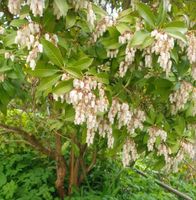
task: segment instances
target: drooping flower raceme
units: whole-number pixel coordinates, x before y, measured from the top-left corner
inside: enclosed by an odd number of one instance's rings
[[[196,37],[195,33],[191,32],[192,33],[187,34],[188,46],[187,51],[187,55],[189,60],[192,65],[192,76],[195,81],[196,79]]]
[[[173,49],[174,45],[174,39],[167,34],[165,33],[160,32],[156,30],[155,30],[151,32],[151,36],[155,38],[155,42],[151,50],[153,54],[153,52],[157,55],[159,55],[158,60],[158,62],[163,69],[166,73],[167,77],[171,70],[172,64],[172,62],[170,58],[170,51]]]
[[[4,28],[0,26],[0,35],[3,35],[5,33],[5,29]]]
[[[107,28],[111,26],[116,22],[114,21],[113,21],[111,17],[107,16],[106,16],[98,22],[93,33],[93,41],[96,42],[99,37],[103,36],[104,32],[106,32]]]
[[[94,139],[95,133],[98,129],[98,115],[97,117],[98,112],[103,112],[107,111],[108,107],[108,101],[105,95],[105,93],[103,89],[103,85],[94,80],[90,77],[88,77],[83,80],[81,80],[75,79],[73,83],[74,89],[70,91],[70,92],[67,96],[66,100],[67,102],[72,104],[75,110],[75,119],[74,123],[80,125],[78,124],[83,124],[85,121],[87,125],[87,136],[86,141],[88,145],[92,144]],[[99,93],[98,97],[95,95],[93,91],[95,90],[98,89]]]
[[[34,16],[43,16],[43,11],[45,7],[45,0],[28,0],[27,3],[28,4],[30,5],[30,8]]]
[[[92,3],[90,2],[88,2],[87,9],[87,20],[91,25],[93,28],[95,25],[96,15],[95,14],[92,7]]]
[[[135,161],[138,157],[136,146],[135,142],[133,141],[135,140],[129,139],[128,138],[123,146],[122,158],[123,166],[125,167],[129,165],[131,161]]]
[[[13,14],[13,15],[17,15],[20,14],[21,2],[21,0],[9,0],[8,2],[8,6],[9,12]]]
[[[17,35],[15,39],[15,43],[18,44],[19,47],[27,47],[28,50],[30,50],[26,60],[27,64],[28,62],[30,66],[34,71],[36,65],[36,61],[38,56],[38,54],[43,52],[43,48],[39,41],[40,37],[40,26],[37,24],[32,22],[27,25],[26,25],[17,31]]]
[[[153,151],[155,142],[156,142],[157,137],[160,137],[161,139],[161,141],[165,142],[167,138],[167,132],[166,132],[163,130],[156,127],[151,127],[149,128],[148,129],[149,139],[147,144],[148,150],[149,151]]]
[[[172,104],[172,113],[175,114],[180,110],[184,109],[184,107],[188,100],[189,100],[190,94],[193,88],[191,84],[187,82],[183,81],[180,86],[180,88],[170,95],[170,101]]]

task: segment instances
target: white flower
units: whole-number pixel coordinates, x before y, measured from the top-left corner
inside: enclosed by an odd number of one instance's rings
[[[4,59],[9,59],[13,62],[15,58],[14,54],[13,54],[9,52],[5,52],[4,57],[6,58]]]
[[[87,21],[92,25],[90,26],[94,27],[95,19],[96,21],[96,16],[92,8],[92,4],[93,3],[89,2],[87,8]]]
[[[112,26],[115,22],[113,21],[111,17],[107,16],[106,16],[98,22],[96,28],[95,26],[95,30],[93,34],[93,41],[96,42],[99,37],[103,36],[104,32],[106,31],[108,27]]]
[[[34,16],[40,15],[38,16],[43,16],[43,11],[45,7],[45,0],[28,0],[27,2],[30,6],[30,8]]]
[[[132,64],[135,58],[136,49],[131,47],[127,46],[125,54],[125,62],[129,63],[129,65]]]
[[[188,82],[183,81],[180,86],[180,88],[170,95],[170,101],[172,104],[172,113],[175,114],[180,110],[184,109],[184,107],[188,100],[189,100],[190,94],[193,88],[191,85],[192,84],[186,83]]]
[[[126,31],[121,35],[119,37],[119,43],[124,44],[129,41],[130,41],[133,36],[133,35],[130,31]]]
[[[121,61],[119,68],[119,73],[120,77],[124,77],[128,69],[128,65],[130,64],[124,61]]]
[[[153,52],[157,55],[159,55],[158,60],[158,62],[163,69],[166,73],[167,77],[171,70],[172,64],[172,62],[170,58],[170,51],[173,49],[174,45],[174,39],[166,34],[167,33],[163,33],[159,32],[155,29],[155,30],[151,32],[151,36],[155,38],[155,40],[154,44],[151,49],[152,54]]]
[[[5,29],[4,28],[0,26],[0,35],[3,35],[5,33]]]
[[[117,55],[119,51],[118,49],[110,49],[108,50],[107,51],[107,57],[112,58],[118,57],[117,56]]]
[[[35,68],[36,64],[35,60],[31,60],[30,63],[30,67],[33,71]]]
[[[124,167],[128,166],[132,160],[135,161],[138,157],[136,146],[135,142],[131,139],[127,139],[124,145],[123,146],[122,160],[123,164]]]
[[[8,6],[9,12],[13,14],[13,15],[17,15],[20,14],[21,2],[21,0],[8,0]]]
[[[148,151],[152,151],[154,149],[154,145],[158,136],[159,137],[161,138],[161,141],[165,142],[167,138],[167,132],[163,131],[165,130],[160,129],[157,127],[150,127],[149,129],[148,127],[149,139],[147,144],[148,150]]]

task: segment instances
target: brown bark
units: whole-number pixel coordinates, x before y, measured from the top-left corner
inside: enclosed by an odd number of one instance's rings
[[[73,147],[71,147],[70,160],[69,161],[70,167],[69,171],[70,170],[69,185],[68,191],[68,195],[71,195],[72,191],[72,189],[74,182],[74,162],[75,156],[74,155],[74,151]]]
[[[53,159],[55,159],[56,158],[55,153],[51,148],[47,147],[46,147],[33,135],[24,130],[19,128],[20,127],[7,126],[9,125],[1,124],[0,122],[0,128],[1,128],[9,132],[12,132],[18,135],[19,135],[32,146],[38,151],[48,156]]]
[[[58,134],[56,134],[56,158],[57,168],[56,170],[57,174],[57,178],[55,184],[57,190],[60,198],[63,200],[65,195],[65,191],[64,184],[66,173],[66,163],[64,158],[61,154],[61,146],[62,148],[61,136]]]
[[[80,164],[82,169],[82,173],[79,178],[79,184],[81,184],[84,180],[89,172],[91,171],[94,166],[96,162],[97,154],[96,150],[93,154],[92,159],[92,160],[89,166],[85,166],[84,160],[82,156],[80,159]]]

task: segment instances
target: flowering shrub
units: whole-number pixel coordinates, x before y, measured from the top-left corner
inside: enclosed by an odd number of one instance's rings
[[[135,161],[142,154],[153,153],[156,159],[165,160],[165,169],[170,170],[177,170],[178,165],[186,155],[193,158],[195,154],[194,144],[196,117],[196,36],[194,23],[178,15],[178,11],[172,11],[172,4],[163,0],[151,8],[143,3],[138,3],[132,8],[120,12],[117,17],[110,16],[97,5],[86,0],[74,1],[55,0],[51,1],[38,0],[34,1],[8,0],[6,6],[2,3],[6,7],[0,19],[0,60],[1,64],[0,73],[0,109],[5,115],[7,106],[14,106],[26,112],[41,113],[46,121],[52,118],[56,123],[60,124],[52,129],[53,134],[59,132],[67,137],[72,145],[76,145],[82,155],[82,145],[92,148],[97,137],[106,138],[108,148],[114,153],[122,151],[123,166],[128,166],[131,161]],[[3,129],[13,130],[2,124]],[[46,148],[42,152],[50,154]]]

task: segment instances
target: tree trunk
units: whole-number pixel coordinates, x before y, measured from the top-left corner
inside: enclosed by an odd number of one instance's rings
[[[56,160],[57,166],[56,170],[57,174],[57,178],[55,184],[57,190],[60,198],[63,200],[65,195],[64,183],[66,172],[66,163],[64,158],[61,154],[61,147],[62,145],[61,140],[61,136],[57,134],[56,135]]]

